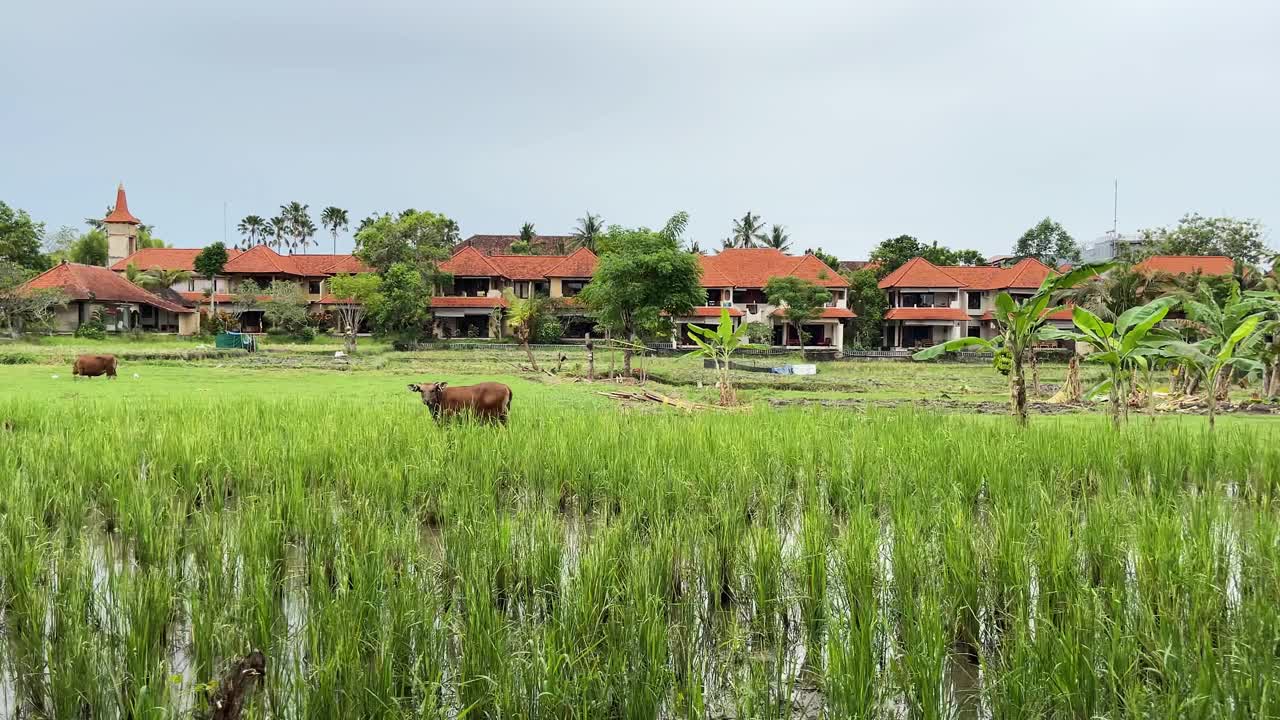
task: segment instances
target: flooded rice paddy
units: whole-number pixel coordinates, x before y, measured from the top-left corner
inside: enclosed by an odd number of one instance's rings
[[[12,422],[0,454],[0,718],[204,717],[234,662],[259,649],[267,661],[242,717],[762,718],[1263,717],[1280,715],[1280,533],[1274,501],[1280,478],[1280,434],[1265,422],[1222,425],[1212,437],[1196,422],[1134,422],[1117,435],[1103,418],[1038,419],[1023,433],[1003,418],[795,409],[685,416],[523,407],[509,427],[435,426],[409,405],[266,398],[225,406],[207,400],[58,402],[0,401],[0,415]]]

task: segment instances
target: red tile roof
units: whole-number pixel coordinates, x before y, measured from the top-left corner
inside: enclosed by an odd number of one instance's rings
[[[970,316],[965,310],[958,308],[911,308],[899,307],[890,309],[885,316],[885,320],[969,320]]]
[[[716,318],[720,317],[722,308],[715,306],[695,306],[692,312],[681,317],[707,317]],[[726,308],[731,317],[742,317],[744,313],[738,308]]]
[[[565,260],[567,256],[523,255],[493,255],[486,258],[492,266],[498,269],[500,276],[513,280],[548,280],[548,271]]]
[[[274,274],[307,277],[322,277],[334,274],[368,272],[372,271],[353,255],[315,254],[282,255],[265,245],[258,245],[247,251],[228,249],[228,261],[224,269],[227,274]],[[146,248],[138,251],[111,266],[111,270],[124,271],[131,263],[143,271],[156,268],[194,271],[194,260],[202,250],[198,248]]]
[[[435,296],[430,299],[430,307],[435,308],[487,308],[508,307],[505,298],[483,297],[463,297]]]
[[[186,300],[201,304],[208,304],[210,299],[209,296],[199,291],[184,291],[177,293]],[[213,299],[215,303],[230,303],[234,302],[236,296],[229,293],[215,293]],[[254,296],[260,302],[270,300],[272,296],[263,294]]]
[[[1160,255],[1155,255],[1147,258],[1135,265],[1134,269],[1143,272],[1160,272],[1178,275],[1183,274],[1200,273],[1206,275],[1231,275],[1234,270],[1234,264],[1232,259],[1226,256]]]
[[[858,317],[855,313],[847,308],[839,307],[823,308],[817,318],[824,319],[849,319]],[[771,313],[775,316],[785,316],[785,308],[777,308]]]
[[[448,260],[440,264],[439,269],[455,276],[466,277],[496,277],[501,275],[500,271],[481,253],[473,247],[467,246],[458,251]]]
[[[226,273],[245,274],[273,274],[303,276],[308,274],[298,266],[293,256],[283,256],[265,245],[257,245],[227,261],[224,269]]]
[[[593,275],[598,261],[597,256],[590,250],[586,248],[579,248],[548,270],[547,277],[589,278]]]
[[[122,183],[118,186],[116,203],[112,211],[104,218],[104,222],[109,223],[123,223],[136,225],[141,224],[139,219],[132,215],[128,209],[125,191]]]
[[[144,248],[121,260],[109,268],[115,271],[124,271],[131,263],[141,270],[157,269],[194,271],[194,260],[202,250],[198,248]],[[239,250],[227,249],[229,260],[240,254]]]
[[[921,257],[916,256],[880,281],[879,288],[952,288],[974,290],[994,290],[1014,288],[1037,288],[1054,269],[1033,258],[1026,258],[1007,268],[992,266],[937,266]]]
[[[847,287],[848,283],[834,270],[828,267],[814,255],[806,254],[799,256],[787,255],[774,248],[734,248],[721,250],[717,255],[699,256],[704,273],[700,284],[705,287],[763,288],[772,277],[794,276],[809,280],[825,287]]]
[[[455,245],[455,254],[463,248],[472,247],[484,255],[510,254],[512,245],[520,240],[520,235],[473,235]],[[575,245],[577,241],[573,236],[565,235],[536,235],[531,244],[531,249],[543,255],[548,255],[566,251]]]
[[[133,284],[120,275],[104,267],[64,262],[25,283],[23,289],[58,288],[71,300],[93,300],[109,302],[125,302],[146,304],[175,313],[187,313],[191,310],[159,297]]]

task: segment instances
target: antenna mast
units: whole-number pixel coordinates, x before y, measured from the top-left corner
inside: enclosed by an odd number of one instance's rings
[[[1118,178],[1114,180],[1113,191],[1113,234],[1116,234],[1118,229]]]

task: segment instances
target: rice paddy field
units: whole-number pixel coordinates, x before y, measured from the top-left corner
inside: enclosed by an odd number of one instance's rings
[[[868,407],[857,410],[762,402],[786,390],[762,390],[748,411],[683,413],[656,407],[626,408],[596,394],[597,385],[509,375],[500,362],[423,354],[338,370],[305,360],[281,366],[220,366],[222,361],[125,363],[118,380],[71,380],[66,366],[40,362],[0,367],[0,718],[228,718],[214,703],[230,667],[255,649],[265,658],[264,677],[246,699],[243,718],[845,718],[1280,717],[1280,430],[1267,418],[1225,417],[1211,436],[1202,417],[1135,417],[1118,433],[1102,413],[1035,418],[1024,432],[1004,416]],[[408,381],[508,381],[515,393],[510,425],[434,424]],[[937,393],[951,375],[981,395],[989,368],[847,371],[842,383],[877,382],[885,395]]]

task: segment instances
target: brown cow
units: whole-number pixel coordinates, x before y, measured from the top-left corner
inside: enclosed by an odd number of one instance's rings
[[[116,378],[117,362],[115,355],[79,355],[74,363],[72,371],[73,376],[94,377],[106,374],[110,378]]]
[[[420,394],[423,404],[427,405],[435,419],[439,419],[461,414],[468,414],[479,420],[489,420],[506,424],[513,394],[509,387],[501,383],[487,382],[474,385],[449,388],[445,381],[431,384],[408,384],[409,390]]]

